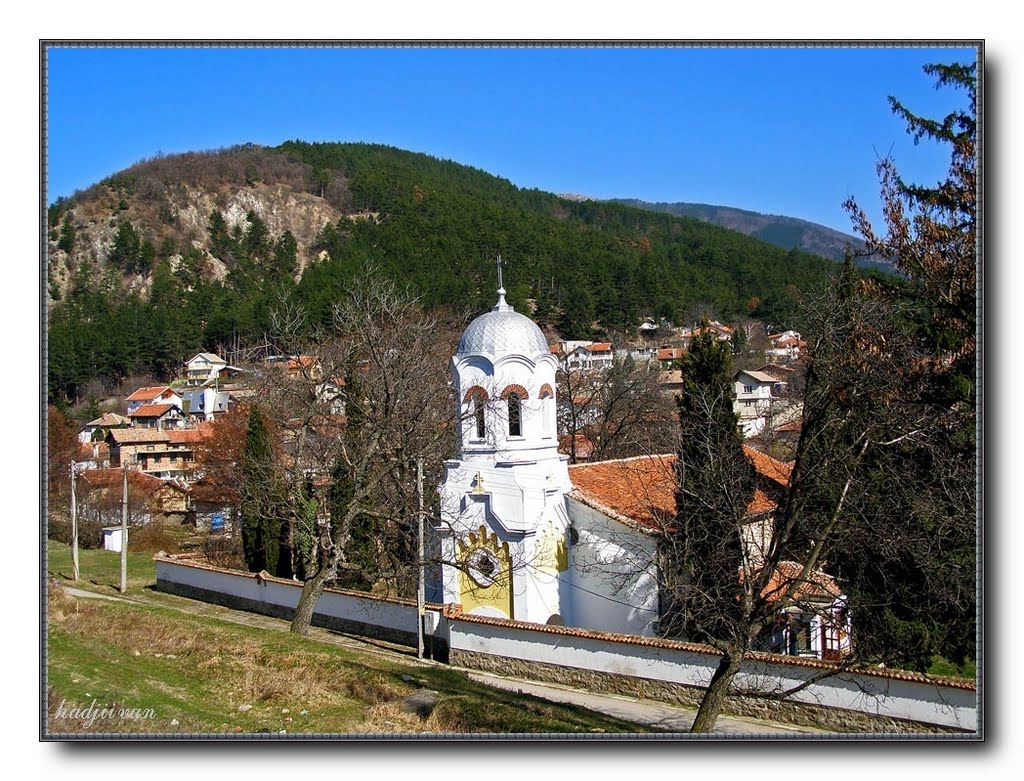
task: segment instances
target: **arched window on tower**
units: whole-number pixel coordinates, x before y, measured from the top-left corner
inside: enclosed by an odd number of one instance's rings
[[[468,441],[483,441],[486,437],[486,424],[485,409],[488,402],[488,394],[481,386],[475,385],[467,390],[463,397],[463,402],[467,405],[464,409],[465,421],[464,435]]]
[[[474,398],[474,421],[476,438],[481,440],[485,438],[485,407],[486,401],[482,396],[478,395]]]
[[[508,424],[509,428],[508,432],[510,437],[517,437],[522,436],[522,412],[521,399],[518,393],[513,391],[507,395],[508,413]]]
[[[554,395],[550,385],[544,384],[541,388],[540,392],[542,423],[542,430],[544,438],[550,438],[552,435],[552,423],[554,416]]]

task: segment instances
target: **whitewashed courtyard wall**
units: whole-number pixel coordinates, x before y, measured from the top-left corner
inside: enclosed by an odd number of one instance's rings
[[[546,680],[589,689],[692,705],[697,704],[721,657],[708,647],[664,640],[589,631],[565,627],[545,627],[448,612],[448,637],[451,663],[527,678]],[[979,729],[976,688],[966,682],[897,671],[838,672],[830,663],[764,654],[750,654],[735,684],[738,689],[763,695],[794,688],[818,677],[809,687],[781,701],[754,696],[730,696],[726,710],[732,714],[774,719],[835,731],[872,731],[897,734],[938,730],[971,734]]]
[[[219,568],[186,559],[156,556],[157,590],[272,616],[290,619],[298,602],[302,587],[300,582],[262,575]],[[358,592],[328,588],[317,602],[312,623],[339,631],[365,635],[413,646],[417,644],[416,605],[413,601],[372,596]],[[434,610],[427,625],[437,625],[439,611]]]

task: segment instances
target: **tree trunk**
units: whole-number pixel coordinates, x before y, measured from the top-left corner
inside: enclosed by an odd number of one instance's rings
[[[741,667],[742,657],[742,652],[730,652],[724,654],[718,667],[714,673],[703,697],[691,729],[692,733],[708,733],[712,732],[723,707],[732,682]]]
[[[326,586],[332,575],[333,569],[329,567],[323,567],[314,575],[304,582],[302,592],[291,623],[290,632],[304,636],[308,635],[315,607]]]

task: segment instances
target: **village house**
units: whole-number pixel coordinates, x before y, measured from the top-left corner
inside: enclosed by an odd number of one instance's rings
[[[650,365],[656,363],[657,357],[658,347],[652,344],[647,345],[631,346],[623,348],[615,348],[615,359],[623,363],[627,360],[631,360],[638,365]]]
[[[773,402],[783,391],[785,382],[778,379],[776,375],[756,370],[739,370],[734,375],[734,395],[733,408],[738,418],[738,424],[745,437],[753,436],[764,430],[766,422],[772,411]]]
[[[108,431],[113,428],[128,428],[132,423],[128,418],[112,412],[106,412],[98,418],[85,424],[79,432],[78,437],[80,442],[85,443],[104,439]]]
[[[128,475],[129,525],[143,525],[153,522],[178,525],[188,521],[188,491],[184,486],[173,481],[166,481],[137,471],[129,470]],[[83,517],[90,517],[103,524],[119,524],[123,497],[124,473],[120,468],[89,470],[82,472],[77,482],[77,491]]]
[[[579,346],[565,356],[564,365],[570,369],[574,368],[586,370],[602,371],[611,368],[614,362],[614,351],[610,342],[599,342]]]
[[[203,477],[193,483],[189,490],[189,496],[191,519],[196,529],[207,530],[213,533],[229,533],[237,530],[240,513],[240,495],[237,487],[223,485],[209,477]]]
[[[305,378],[317,381],[323,379],[324,370],[318,357],[311,355],[282,355],[280,356],[270,356],[264,359],[264,365],[268,368],[281,372],[290,379]]]
[[[180,410],[182,406],[182,397],[169,386],[163,386],[152,386],[139,388],[126,398],[127,411],[129,415],[141,407],[147,405],[160,405],[171,404]]]
[[[798,360],[806,347],[806,343],[798,332],[792,330],[788,330],[781,333],[767,335],[768,346],[765,351],[765,360],[771,363],[792,363]]]
[[[737,371],[734,375],[734,398],[733,405],[741,432],[747,438],[778,430],[785,425],[799,420],[803,404],[789,393],[789,383],[794,373],[793,369],[786,366],[767,364],[757,369]]]
[[[214,386],[205,387],[182,390],[182,412],[188,418],[203,421],[213,420],[216,416],[225,412],[229,409],[233,401],[231,394],[227,391],[219,390]]]
[[[669,370],[677,367],[686,352],[684,348],[667,345],[663,345],[656,350],[656,359],[660,364],[662,369]]]
[[[723,324],[716,320],[712,320],[704,328],[699,325],[688,328],[681,329],[680,336],[684,346],[688,346],[690,341],[696,336],[701,335],[706,329],[714,336],[717,341],[728,341],[732,339],[733,335],[733,329]]]
[[[185,381],[187,386],[200,386],[216,380],[221,371],[227,366],[226,362],[216,354],[201,352],[194,356],[185,363]]]
[[[176,430],[167,430],[144,428],[114,429],[108,435],[111,466],[115,468],[127,465],[129,469],[138,471],[160,478],[186,477],[195,470],[195,444],[204,437],[206,432],[200,429]]]
[[[133,427],[138,428],[166,429],[175,428],[181,428],[185,422],[185,418],[180,408],[173,404],[147,404],[139,406],[128,415]]]

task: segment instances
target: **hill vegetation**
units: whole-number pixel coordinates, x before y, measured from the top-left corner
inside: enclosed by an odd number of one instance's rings
[[[427,308],[450,307],[468,318],[493,305],[495,255],[504,257],[510,302],[568,339],[631,331],[647,316],[685,323],[699,307],[725,319],[748,315],[780,327],[795,324],[797,292],[823,283],[833,264],[817,256],[781,248],[699,220],[642,210],[618,203],[571,200],[536,190],[526,190],[478,169],[377,144],[289,142],[274,149],[249,145],[213,152],[167,156],[145,161],[51,206],[49,213],[49,399],[59,404],[78,398],[85,382],[98,377],[113,380],[145,372],[167,377],[196,350],[216,350],[259,338],[269,328],[271,312],[285,301],[303,309],[310,324],[323,322],[368,262],[421,295]]]
[[[634,199],[612,199],[617,203],[679,216],[691,217],[718,225],[770,243],[786,250],[796,248],[804,252],[819,255],[839,262],[843,261],[848,246],[860,251],[864,248],[863,240],[819,224],[787,216],[765,214],[726,206],[681,202],[650,202]],[[888,269],[887,264],[857,257],[857,263],[867,267],[879,267]]]

